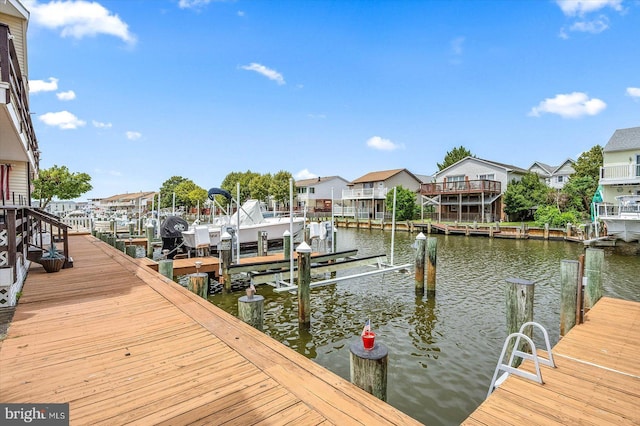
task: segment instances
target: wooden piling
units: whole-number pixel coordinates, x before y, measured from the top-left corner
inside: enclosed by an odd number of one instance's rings
[[[430,234],[431,234],[432,230],[432,225],[430,221],[427,225],[427,233]]]
[[[195,273],[189,275],[189,281],[187,286],[188,290],[196,294],[205,299],[209,298],[208,297],[208,279],[209,277],[207,273]]]
[[[246,323],[261,331],[263,330],[264,304],[264,297],[260,295],[252,295],[250,296],[246,295],[238,298],[238,317]]]
[[[258,249],[258,256],[267,256],[268,254],[268,235],[267,231],[258,231],[258,237],[257,241]]]
[[[465,236],[469,236],[470,234],[470,229],[468,224],[466,224],[465,227]]]
[[[158,272],[162,275],[172,280],[173,280],[173,260],[171,259],[163,259],[158,261]]]
[[[153,258],[153,240],[152,242],[154,235],[154,228],[153,224],[149,223],[146,227],[145,230],[145,234],[147,241],[146,252],[146,256],[151,259]]]
[[[421,231],[416,238],[415,272],[415,291],[416,295],[424,295],[425,271],[425,258],[427,238]]]
[[[595,304],[603,295],[602,278],[602,271],[604,263],[604,249],[588,248],[585,251],[585,259],[584,274],[587,278],[587,283],[584,294],[584,306],[586,310],[591,309]]]
[[[544,240],[548,240],[549,238],[549,223],[545,223],[544,228],[544,237],[543,235]]]
[[[523,324],[527,322],[533,321],[534,282],[527,280],[514,278],[506,279],[507,283],[505,290],[506,300],[506,315],[507,335],[518,332]],[[515,341],[511,338],[507,351],[507,357],[510,357]],[[524,330],[524,334],[532,338],[533,331],[531,325]],[[525,343],[523,339],[521,346]]]
[[[137,246],[133,244],[131,244],[126,246],[126,254],[131,257],[134,258],[136,258],[137,252]]]
[[[387,401],[387,380],[388,348],[383,344],[376,341],[372,350],[365,350],[362,342],[360,338],[350,345],[350,382],[383,401]]]
[[[579,269],[580,265],[578,261],[570,260],[562,260],[561,265],[560,288],[561,292],[560,309],[560,337],[566,335],[576,324],[576,316],[578,293],[580,284],[579,277]]]
[[[283,234],[283,249],[284,259],[288,261],[291,257],[291,236],[290,231],[286,230]]]
[[[115,248],[120,251],[123,252],[125,252],[125,241],[121,240],[116,240],[115,243]]]
[[[426,252],[427,262],[427,297],[431,297],[435,296],[436,292],[436,284],[437,262],[437,237],[429,237],[427,240]]]
[[[493,226],[491,223],[489,226],[489,238],[493,238],[494,237],[494,233]]]
[[[298,257],[298,289],[297,293],[298,297],[298,319],[300,325],[309,326],[311,322],[310,290],[311,272],[310,273],[311,267],[310,257],[312,251],[309,245],[304,242],[298,246],[296,250]]]
[[[228,232],[224,232],[221,236],[220,247],[220,254],[222,265],[222,276],[221,278],[223,282],[225,292],[230,293],[231,291],[231,275],[229,269],[232,263],[232,240],[231,236]]]

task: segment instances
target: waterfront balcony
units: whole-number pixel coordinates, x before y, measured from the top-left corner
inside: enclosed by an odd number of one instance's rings
[[[640,164],[636,163],[629,163],[625,164],[615,164],[604,166],[600,168],[600,183],[605,185],[616,184],[640,184]]]
[[[33,169],[37,169],[39,162],[39,156],[38,145],[29,110],[27,81],[22,74],[11,34],[8,26],[0,22],[0,140],[2,140],[2,160],[30,162]]]
[[[357,200],[361,199],[365,200],[378,199],[386,199],[388,188],[369,188],[347,189],[342,189],[342,200]]]
[[[467,181],[441,182],[421,184],[420,193],[423,195],[431,197],[439,195],[464,194],[477,194],[496,195],[501,193],[501,182],[488,180],[469,180]]]

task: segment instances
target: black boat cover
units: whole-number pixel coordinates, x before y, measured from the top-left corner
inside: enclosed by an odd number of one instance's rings
[[[214,200],[215,195],[221,195],[228,199],[229,201],[232,197],[231,194],[227,191],[223,189],[217,188],[211,188],[208,192],[208,197],[210,200]]]
[[[161,224],[160,232],[162,238],[182,238],[182,231],[187,230],[189,226],[187,222],[183,219],[179,217],[175,216],[168,216]]]

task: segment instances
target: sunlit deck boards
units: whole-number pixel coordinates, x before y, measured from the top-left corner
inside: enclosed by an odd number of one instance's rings
[[[138,259],[130,258],[91,236],[71,237],[70,245],[75,267],[47,275],[38,264],[32,267],[7,337],[0,345],[0,402],[70,402],[71,424],[223,424],[364,424],[420,424],[414,420],[309,360],[152,271]]]
[[[471,425],[501,425],[542,424],[546,425],[597,424],[640,425],[640,364],[637,359],[640,352],[640,303],[608,298],[602,298],[586,316],[585,323],[574,328],[552,349],[558,368],[542,367],[544,386],[515,376],[510,377],[462,424]],[[522,366],[530,369],[531,365]]]

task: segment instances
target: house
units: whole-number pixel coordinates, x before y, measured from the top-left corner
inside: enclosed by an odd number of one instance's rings
[[[343,189],[347,189],[348,181],[340,176],[330,176],[328,177],[319,177],[311,179],[299,180],[295,182],[296,190],[296,196],[298,208],[307,207],[308,211],[313,212],[332,212],[332,201],[337,197],[341,196]]]
[[[594,198],[594,215],[606,224],[607,235],[629,242],[640,240],[640,127],[617,129],[603,149],[603,165],[600,170],[599,188]]]
[[[380,220],[384,218],[387,193],[397,186],[401,186],[412,191],[418,192],[422,181],[415,175],[406,169],[395,169],[390,170],[371,172],[360,177],[349,183],[347,189],[342,190],[341,205],[339,208],[334,208],[334,214],[340,216],[350,216],[362,219],[375,219]]]
[[[100,199],[99,207],[103,213],[120,213],[128,215],[136,215],[140,213],[144,213],[151,210],[154,197],[159,193],[151,191],[152,192],[143,192],[120,194],[114,195],[110,197]]]
[[[532,164],[528,169],[528,171],[538,174],[542,178],[544,178],[546,185],[551,188],[559,190],[562,189],[569,178],[574,172],[573,166],[575,161],[571,159],[566,159],[563,163],[558,166],[550,166],[544,163],[537,161]]]
[[[29,109],[28,66],[27,57],[27,30],[30,14],[19,0],[1,0],[0,5],[0,307],[14,306],[21,290],[31,261],[40,261],[45,249],[45,234],[50,242],[55,236],[64,248],[64,268],[71,265],[68,248],[67,226],[57,221],[55,217],[33,207],[31,203],[31,188],[33,180],[38,177],[40,152]]]
[[[426,204],[434,206],[435,211],[431,218],[439,222],[446,221],[466,221],[491,222],[501,220],[506,220],[502,198],[509,182],[520,179],[529,172],[519,167],[473,157],[467,157],[438,172],[434,176],[434,182],[421,184],[420,192]]]

